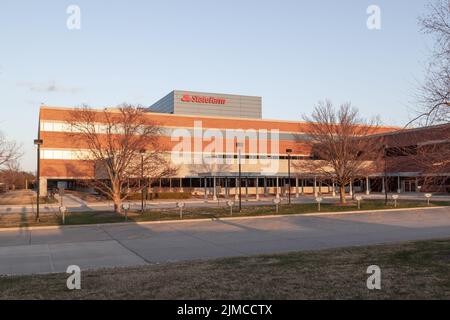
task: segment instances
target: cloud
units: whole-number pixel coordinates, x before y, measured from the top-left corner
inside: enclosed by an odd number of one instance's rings
[[[58,93],[70,93],[74,94],[79,92],[83,89],[76,87],[66,87],[55,83],[55,81],[52,81],[48,83],[23,82],[18,83],[19,86],[25,87],[29,89],[31,91],[37,92]]]

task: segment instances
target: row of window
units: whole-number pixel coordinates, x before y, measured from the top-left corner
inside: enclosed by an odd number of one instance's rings
[[[41,159],[52,160],[76,160],[85,159],[89,156],[87,151],[83,151],[61,150],[55,150],[43,149],[45,150],[41,150]]]
[[[386,156],[389,157],[399,157],[406,156],[417,155],[418,150],[418,146],[416,145],[410,145],[412,146],[393,147],[387,148],[385,152]]]
[[[89,151],[62,150],[42,149],[41,152],[41,159],[56,160],[77,160],[84,159],[88,157]],[[285,155],[242,155],[240,159],[255,159],[253,160],[262,159],[285,160],[289,158]],[[233,154],[208,155],[204,154],[202,158],[209,159],[238,159],[238,154]],[[291,160],[303,160],[312,159],[311,157],[305,156],[291,156]]]
[[[247,130],[230,129],[232,133],[243,138],[252,140],[258,138],[264,140],[276,137],[276,139],[290,141],[306,141],[309,139],[306,134],[302,133],[277,132],[276,136],[269,131],[263,135],[258,134],[256,130],[250,130],[252,134],[244,132]],[[40,130],[44,132],[79,132],[79,129],[75,128],[66,122],[61,122],[41,121]],[[168,136],[173,136],[174,138],[187,137],[195,137],[195,128],[180,128],[176,129],[167,127],[162,128],[162,129],[162,134]],[[108,129],[106,125],[98,123],[94,125],[94,132],[101,133],[106,133]],[[212,130],[212,132],[217,132],[218,136],[227,137],[227,129],[220,129],[204,128],[203,131],[208,130]],[[112,131],[114,133],[120,134],[123,129],[119,127]]]
[[[79,132],[80,130],[74,127],[70,124],[65,122],[50,122],[42,121],[40,125],[40,129],[41,131],[50,132]],[[94,125],[95,129],[95,132],[100,133],[106,133],[107,131],[107,126],[105,125],[100,124],[96,124]],[[120,128],[116,128],[116,133],[120,133]]]
[[[242,154],[241,159],[265,159],[284,160],[288,160],[289,157],[286,155],[243,155]],[[225,159],[238,159],[239,156],[236,154],[232,155],[228,154],[221,154],[217,155],[212,155],[205,156],[205,158],[218,159],[222,158]],[[290,156],[291,161],[292,160],[309,160],[313,159],[313,157],[307,156]]]

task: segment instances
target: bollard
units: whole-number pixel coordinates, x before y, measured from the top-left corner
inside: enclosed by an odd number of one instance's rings
[[[234,201],[229,200],[228,202],[227,200],[227,206],[230,207],[230,215],[233,216],[233,211]]]
[[[396,209],[397,205],[397,201],[399,197],[399,195],[394,194],[393,196],[392,194],[392,198],[394,201],[394,206]]]
[[[355,199],[357,200],[358,208],[359,209],[361,209],[360,202],[361,204],[361,200],[363,200],[363,197],[361,196],[356,196]]]
[[[125,212],[125,221],[129,220],[128,219],[128,212],[130,209],[130,204],[128,203],[124,203],[123,205],[122,203],[122,208]]]
[[[321,203],[323,200],[323,198],[321,197],[316,197],[315,199],[318,204],[318,210],[320,213],[321,209]]]
[[[428,194],[425,194],[426,199],[427,197],[427,206],[431,205],[430,204],[430,200],[432,196],[432,194],[431,193],[427,193]]]
[[[276,213],[279,213],[279,204],[281,203],[281,199],[279,197],[275,197],[277,198],[273,199],[273,203],[275,204],[276,208]]]
[[[185,207],[185,203],[183,202],[177,202],[176,205],[180,210],[180,219],[183,219],[183,208]]]
[[[64,226],[65,222],[65,214],[67,210],[67,208],[63,206],[61,206],[60,205],[59,210],[62,215],[62,223]]]

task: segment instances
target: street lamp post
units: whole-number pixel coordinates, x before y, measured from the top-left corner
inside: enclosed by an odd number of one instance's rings
[[[36,190],[37,195],[36,206],[36,221],[39,222],[40,220],[40,148],[43,143],[43,139],[36,139],[35,138],[34,143],[37,147],[37,175],[36,179],[37,183]]]
[[[388,201],[388,189],[387,172],[387,145],[384,145],[384,181],[385,201],[385,205],[387,205]]]
[[[286,152],[288,156],[288,200],[289,206],[291,203],[291,166],[290,168],[291,157],[292,149],[286,149]]]
[[[241,184],[241,173],[242,175],[241,166],[241,148],[243,147],[243,143],[236,143],[236,147],[238,150],[238,173],[239,195],[239,212],[241,212],[242,206],[242,201]]]
[[[140,149],[141,161],[141,184],[144,184],[144,155],[146,151],[142,149],[141,151]],[[144,187],[145,186],[141,185],[141,212],[143,215],[144,211]]]

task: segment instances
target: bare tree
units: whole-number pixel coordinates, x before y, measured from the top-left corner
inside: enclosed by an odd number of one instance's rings
[[[423,128],[417,128],[399,131],[391,135],[387,135],[383,137],[386,145],[389,146],[387,154],[388,158],[388,163],[387,170],[390,172],[416,172],[419,176],[420,183],[422,187],[422,191],[450,191],[450,185],[448,177],[450,170],[450,124],[442,124]]]
[[[426,72],[426,79],[423,85],[419,88],[418,99],[420,107],[417,116],[409,122],[407,126],[415,124],[426,125],[450,122],[450,0],[434,0],[428,4],[428,13],[419,19],[421,29],[424,33],[432,35],[435,39],[435,44]]]
[[[16,142],[9,140],[0,132],[0,168],[16,163],[21,156],[22,156],[21,148],[20,147]]]
[[[20,164],[17,162],[13,162],[8,164],[7,168],[0,170],[0,181],[6,184],[10,188],[14,190],[17,189],[24,189],[28,187],[28,183],[35,181],[35,177],[32,173],[25,172],[20,169]]]
[[[428,5],[428,12],[419,19],[421,31],[434,37],[435,44],[430,56],[430,60],[426,69],[426,76],[425,81],[419,88],[417,98],[419,105],[416,117],[406,124],[405,130],[412,126],[418,127],[435,125],[425,130],[418,129],[406,130],[388,139],[392,155],[390,161],[396,169],[408,167],[412,171],[421,173],[424,190],[446,185],[446,179],[441,178],[447,176],[450,169],[450,119],[450,0],[431,0]]]
[[[105,109],[101,111],[93,110],[88,105],[72,111],[69,122],[72,127],[72,136],[78,143],[80,160],[92,162],[95,176],[87,183],[101,193],[111,198],[116,212],[120,214],[122,202],[128,198],[130,193],[140,192],[151,184],[154,179],[174,174],[175,169],[170,166],[170,162],[162,148],[160,139],[162,132],[160,127],[154,122],[150,120],[143,108],[124,104],[115,109]],[[140,180],[142,168],[144,173],[145,182]],[[130,184],[130,179],[140,182]]]
[[[383,147],[379,139],[368,139],[367,136],[381,132],[377,120],[367,121],[361,118],[357,109],[353,107],[348,103],[341,105],[339,109],[335,109],[330,101],[326,101],[318,103],[313,112],[311,117],[304,116],[304,120],[308,123],[308,134],[311,141],[313,156],[318,159],[310,162],[310,172],[334,180],[339,188],[340,200],[341,204],[346,203],[345,192],[345,186],[349,184],[354,178],[366,175],[373,171],[378,159],[383,155],[382,149]],[[304,167],[304,163],[299,166]]]

